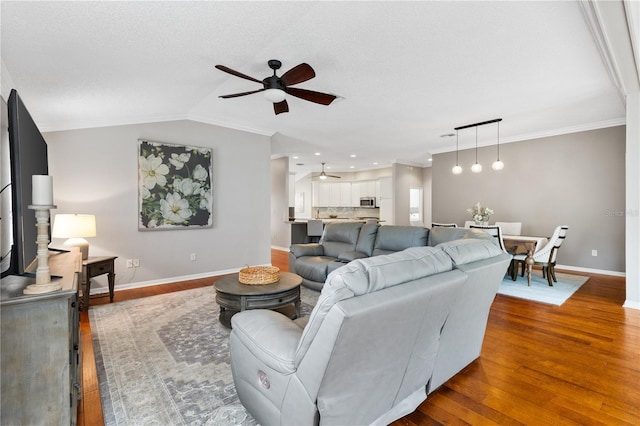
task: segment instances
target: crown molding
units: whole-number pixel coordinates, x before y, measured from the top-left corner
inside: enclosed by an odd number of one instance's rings
[[[500,144],[515,143],[534,139],[538,139],[588,131],[626,125],[626,119],[623,117],[619,118],[613,119],[579,125],[547,130],[538,132],[516,135],[508,138],[500,138]],[[450,149],[445,149],[435,150],[431,153],[436,154],[456,151],[454,149]],[[496,145],[496,142],[484,142],[478,144],[478,147],[483,147]],[[471,147],[459,148],[460,151],[464,149],[470,149]]]

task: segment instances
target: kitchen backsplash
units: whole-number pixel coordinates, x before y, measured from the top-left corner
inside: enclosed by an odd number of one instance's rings
[[[314,207],[312,210],[313,218],[329,218],[335,214],[338,218],[350,219],[367,218],[379,218],[379,208],[368,208],[346,207]]]

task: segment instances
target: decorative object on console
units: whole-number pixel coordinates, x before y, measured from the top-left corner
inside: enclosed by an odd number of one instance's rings
[[[495,213],[493,210],[487,207],[482,207],[479,201],[471,208],[467,209],[467,212],[478,225],[487,225],[491,215]]]
[[[452,173],[457,175],[462,173],[462,168],[458,164],[458,131],[466,128],[475,127],[476,132],[475,141],[475,162],[471,168],[471,172],[478,173],[482,171],[482,165],[478,161],[477,152],[478,154],[478,127],[484,125],[494,123],[498,123],[498,156],[497,161],[493,163],[492,168],[497,171],[498,170],[502,170],[504,168],[504,164],[499,158],[499,122],[502,121],[502,117],[490,120],[461,126],[455,128],[456,132],[456,166],[452,169]]]
[[[53,238],[69,238],[62,246],[69,248],[72,247],[78,247],[82,254],[82,259],[86,260],[88,256],[89,244],[84,238],[96,237],[96,223],[94,215],[82,214],[56,214],[52,234]]]
[[[138,175],[139,179],[139,230],[161,230],[212,227],[212,149],[208,148],[160,143],[139,139]]]
[[[37,254],[36,283],[28,286],[23,291],[24,294],[40,294],[60,290],[62,286],[58,283],[52,283],[49,265],[48,261],[49,259],[48,247],[49,243],[49,233],[48,233],[50,214],[50,210],[57,208],[53,203],[52,177],[47,175],[32,175],[32,204],[27,207],[35,211],[37,234]]]

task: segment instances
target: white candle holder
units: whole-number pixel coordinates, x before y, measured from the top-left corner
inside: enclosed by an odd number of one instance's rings
[[[49,259],[49,253],[48,248],[49,242],[48,230],[49,226],[50,210],[58,207],[54,205],[28,205],[29,209],[35,210],[37,233],[37,258],[36,283],[28,286],[23,290],[24,294],[35,294],[46,293],[56,291],[61,289],[61,285],[57,283],[52,283],[48,261]]]

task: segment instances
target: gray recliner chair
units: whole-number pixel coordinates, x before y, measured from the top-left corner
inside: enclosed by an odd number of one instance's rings
[[[233,316],[230,343],[232,372],[239,399],[261,425],[339,425],[386,424],[414,411],[433,389],[477,356],[483,339],[487,313],[499,281],[510,259],[491,242],[477,240],[447,243],[441,247],[418,247],[391,254],[356,260],[332,272],[327,279],[317,303],[309,317],[293,321],[279,313],[267,310],[244,311]],[[470,274],[475,275],[472,284],[475,290],[487,295],[480,301],[475,293],[466,298],[465,285],[470,280]],[[467,272],[462,269],[466,263],[477,265]],[[461,353],[461,357],[450,358],[452,350]],[[436,381],[434,368],[442,369]],[[478,329],[466,326],[478,323]],[[447,342],[442,354],[441,342]]]

